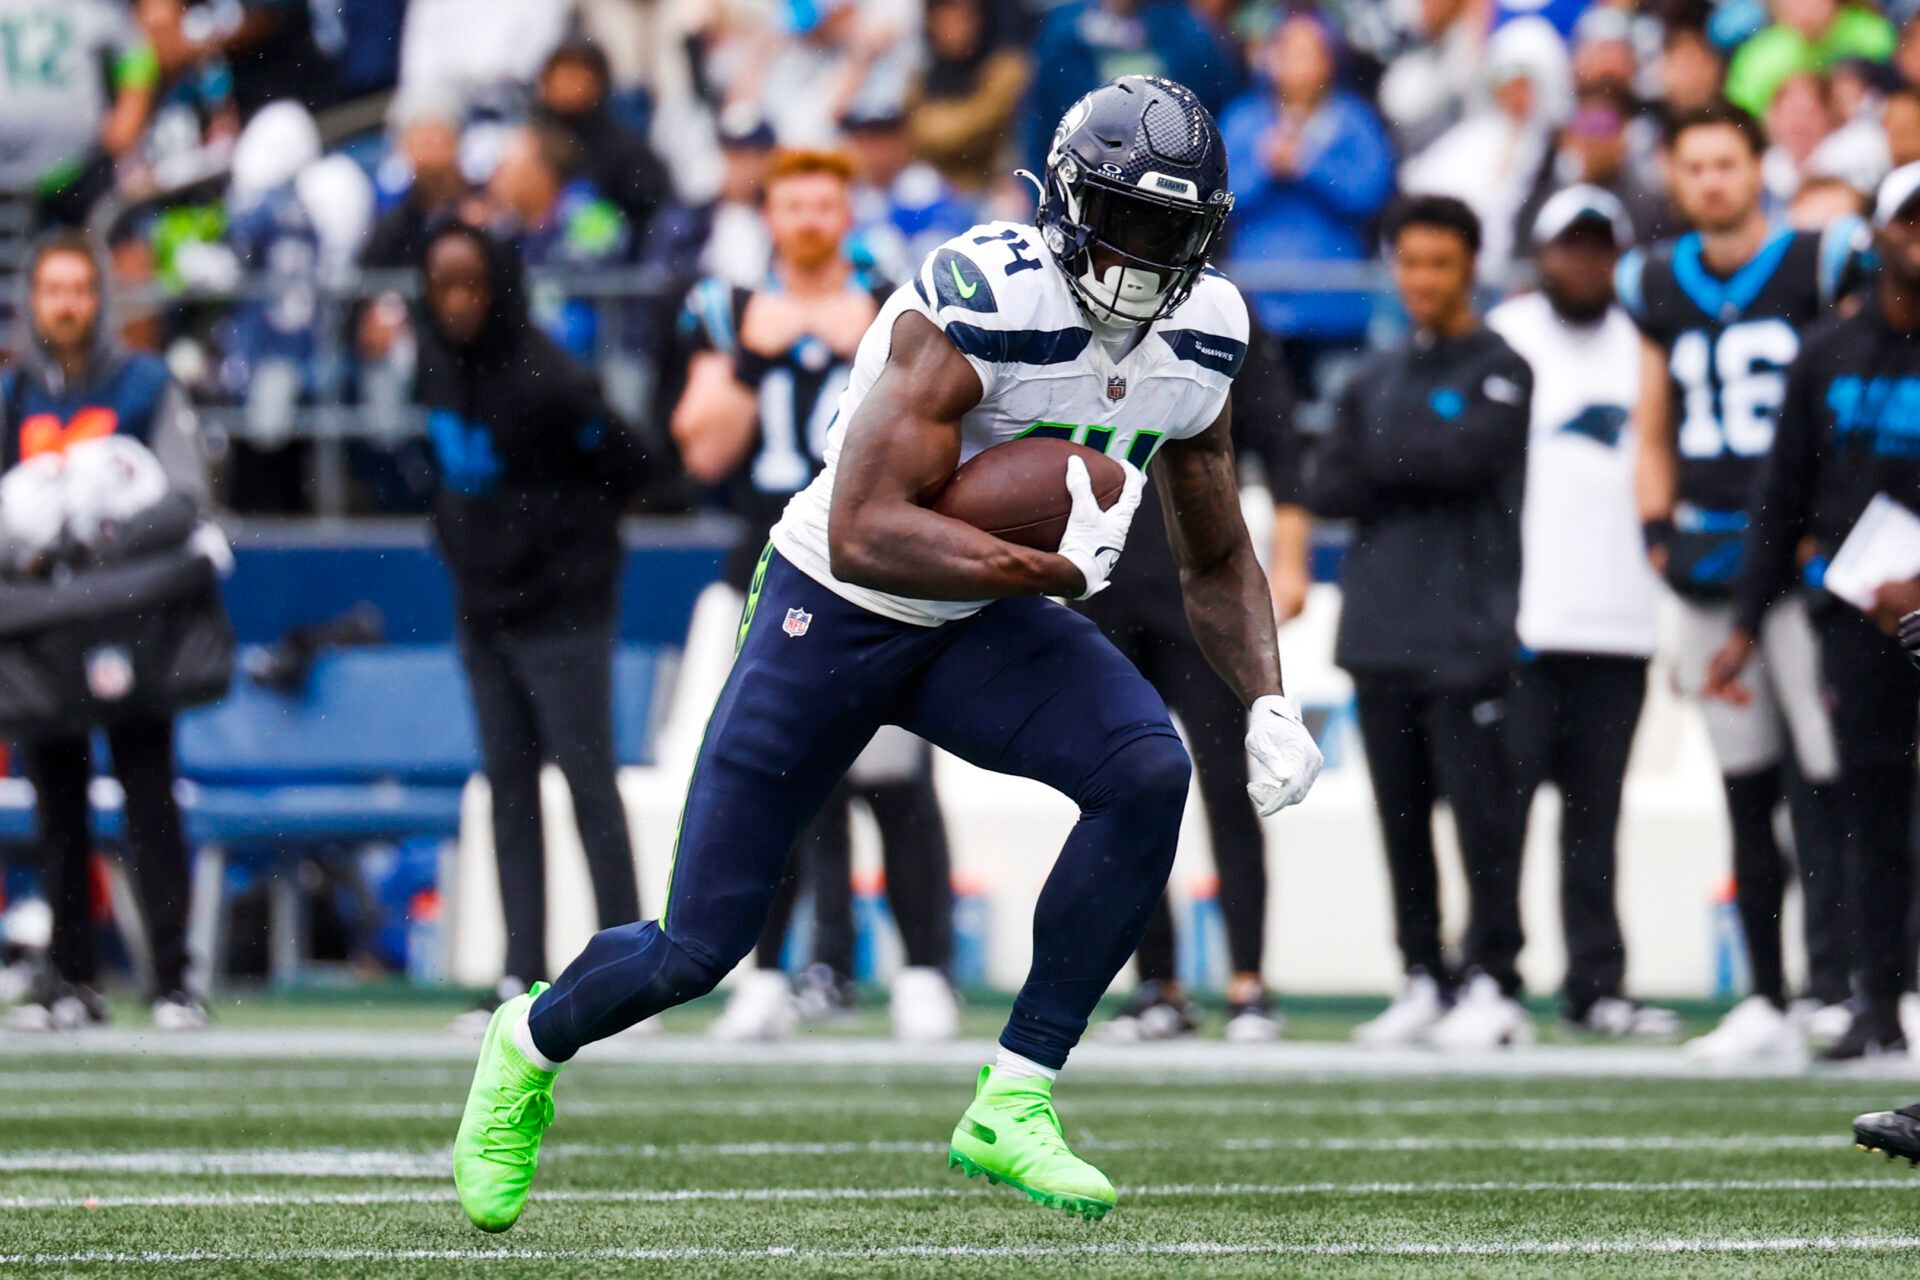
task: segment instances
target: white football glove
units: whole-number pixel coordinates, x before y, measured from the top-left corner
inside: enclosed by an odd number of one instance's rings
[[[1252,706],[1246,747],[1253,761],[1252,778],[1246,789],[1261,816],[1268,816],[1303,800],[1321,771],[1324,759],[1290,697],[1271,694],[1258,698]]]
[[[1094,495],[1085,463],[1079,456],[1069,458],[1066,465],[1066,488],[1073,505],[1057,552],[1081,570],[1086,587],[1076,599],[1085,600],[1105,589],[1122,552],[1129,528],[1142,496],[1145,479],[1143,471],[1122,461],[1125,477],[1123,489],[1111,508],[1102,509]]]

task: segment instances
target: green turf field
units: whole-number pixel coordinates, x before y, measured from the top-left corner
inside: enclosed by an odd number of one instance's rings
[[[387,1034],[442,1025],[443,1010],[357,1012],[347,1004],[280,1038],[271,1018],[235,1010],[206,1050],[120,1041],[85,1057],[40,1044],[24,1055],[0,1054],[0,1274],[331,1275],[820,1275],[1811,1276],[1911,1275],[1920,1251],[1920,1173],[1855,1152],[1845,1137],[1852,1114],[1920,1097],[1920,1081],[1823,1076],[1768,1081],[1561,1075],[1435,1075],[1403,1057],[1386,1078],[1291,1061],[1315,1048],[1238,1055],[1223,1044],[1128,1059],[1113,1050],[1064,1079],[1057,1095],[1072,1138],[1122,1186],[1120,1209],[1098,1225],[1069,1220],[946,1171],[945,1136],[969,1095],[971,1047],[936,1061],[859,1061],[860,1037],[808,1038],[806,1064],[764,1056],[700,1062],[697,1043],[638,1039],[568,1069],[534,1202],[513,1233],[488,1238],[465,1227],[444,1170],[467,1074],[457,1041],[394,1040],[405,1061],[368,1061]]]

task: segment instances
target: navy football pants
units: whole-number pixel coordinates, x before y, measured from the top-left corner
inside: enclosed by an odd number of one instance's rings
[[[1035,911],[1032,967],[1001,1040],[1005,1047],[1052,1068],[1061,1067],[1098,1001],[1136,946],[1170,872],[1189,781],[1190,763],[1159,696],[1089,620],[1038,597],[1002,600],[964,620],[933,628],[903,624],[853,606],[770,553],[747,607],[740,652],[711,717],[691,778],[663,918],[601,931],[535,1005],[529,1020],[534,1043],[551,1060],[566,1061],[581,1047],[711,990],[752,948],[795,841],[879,726],[892,722],[979,766],[1042,781],[1073,799],[1082,811],[1040,895]]]

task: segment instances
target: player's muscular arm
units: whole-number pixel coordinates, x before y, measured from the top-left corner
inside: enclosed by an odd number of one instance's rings
[[[1154,465],[1170,540],[1179,568],[1187,616],[1193,634],[1210,664],[1249,707],[1259,696],[1283,692],[1273,604],[1243,519],[1230,431],[1231,403],[1204,433],[1191,439],[1164,444]]]
[[[754,395],[733,376],[731,356],[709,350],[695,356],[690,366],[687,384],[672,415],[669,427],[687,472],[702,484],[715,484],[725,479],[745,460],[754,442],[757,412]]]
[[[979,402],[982,392],[978,375],[930,320],[911,311],[895,321],[887,364],[846,428],[832,498],[829,537],[832,573],[840,580],[872,589],[924,599],[975,600],[1038,594],[1075,595],[1085,588],[1080,571],[1061,555],[1021,547],[927,509],[954,473],[960,457],[962,416]]]
[[[1633,415],[1636,438],[1635,480],[1636,498],[1642,522],[1670,520],[1674,511],[1677,471],[1667,352],[1662,346],[1643,337],[1641,344],[1641,365],[1639,389]]]

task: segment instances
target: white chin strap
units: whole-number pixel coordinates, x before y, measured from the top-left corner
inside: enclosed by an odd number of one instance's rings
[[[1115,265],[1098,277],[1091,266],[1080,277],[1089,308],[1097,318],[1118,325],[1140,325],[1153,320],[1166,294],[1161,275],[1151,270]]]

